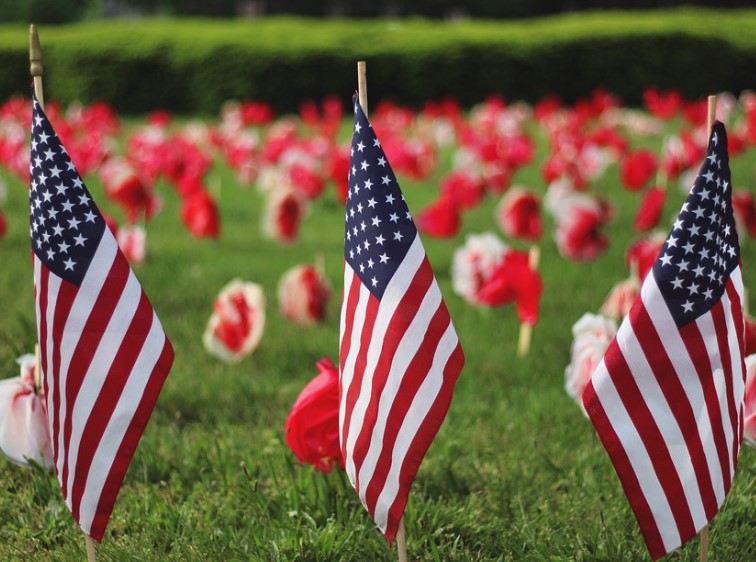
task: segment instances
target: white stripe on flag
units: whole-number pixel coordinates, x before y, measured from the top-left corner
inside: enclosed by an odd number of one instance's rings
[[[87,371],[80,386],[87,392],[79,392],[70,415],[72,427],[68,451],[68,478],[66,485],[69,500],[76,472],[80,441],[83,436],[86,425],[94,411],[94,406],[100,395],[107,377],[115,363],[115,358],[123,345],[129,345],[123,341],[123,335],[127,332],[141,299],[142,289],[134,274],[129,270],[128,278],[122,294],[119,299]],[[122,397],[119,401],[119,405],[123,403]]]
[[[392,456],[391,467],[387,477],[385,485],[376,503],[375,512],[375,521],[381,530],[385,531],[388,521],[388,511],[394,501],[399,490],[399,478],[403,463],[412,442],[428,413],[433,405],[444,381],[443,370],[451,354],[456,348],[458,341],[457,335],[451,322],[440,340],[436,350],[430,372],[431,376],[426,376],[417,393],[408,411],[403,424],[398,433]]]
[[[368,451],[363,461],[359,475],[359,482],[366,482],[372,479],[379,458],[384,452],[382,448],[387,419],[395,400],[404,375],[419,349],[428,328],[430,322],[442,301],[441,293],[433,282],[425,295],[417,312],[400,342],[394,355],[389,373],[379,401],[377,414]],[[376,331],[374,341],[382,342],[385,336],[385,325],[382,330]],[[364,499],[364,489],[360,494]]]
[[[83,529],[85,522],[91,526],[105,481],[109,473],[113,460],[121,445],[122,441],[143,397],[144,391],[151,378],[156,363],[160,357],[166,340],[164,332],[158,318],[153,311],[150,330],[145,343],[129,375],[121,396],[103,434],[102,440],[95,452],[80,504],[80,518]]]
[[[696,374],[696,369],[667,306],[661,304],[644,307],[658,333],[664,335],[663,346],[676,372],[664,375],[677,377],[696,416],[696,432],[700,438],[711,478],[712,485],[718,504],[725,498],[724,482],[712,431],[712,425],[706,405],[703,388]],[[702,527],[707,521],[693,466],[688,462],[684,472],[677,471],[685,488],[689,503],[696,498],[700,510],[691,510],[696,528]],[[654,277],[649,275],[640,293],[642,301],[648,299],[650,290],[659,295],[659,290]],[[682,456],[672,453],[672,459],[690,461],[690,457],[685,452]],[[671,413],[671,408],[662,402],[660,408]],[[678,428],[677,423],[673,418],[667,422]],[[666,426],[656,421],[662,433]],[[680,432],[679,437],[684,446],[685,441]],[[690,495],[691,487],[695,488],[695,495]],[[649,373],[649,377],[656,379],[654,373]],[[709,313],[701,317],[710,318]],[[706,333],[702,326],[699,331]]]
[[[656,475],[655,470],[644,444],[622,401],[602,359],[591,377],[591,381],[597,397],[617,437],[618,443],[625,451],[633,471],[639,482],[640,490],[649,506],[665,547],[668,551],[679,545],[681,541],[674,516],[669,505],[663,488]]]
[[[68,317],[64,319],[64,325],[62,331],[62,338],[59,344],[60,362],[54,370],[58,373],[59,397],[60,404],[59,415],[58,458],[58,473],[62,478],[64,461],[67,453],[64,442],[64,422],[68,415],[68,410],[66,386],[71,360],[78,347],[79,339],[90,316],[97,299],[108,276],[118,249],[114,239],[104,235],[97,249],[94,257],[72,304]],[[48,290],[48,311],[54,314],[55,302]],[[55,275],[50,273],[49,280],[54,280],[59,285],[62,281]],[[48,322],[48,336],[55,328],[54,322]],[[70,486],[65,485],[63,490],[68,502]],[[109,238],[113,243],[107,243]],[[53,346],[52,339],[49,346]]]
[[[348,429],[346,444],[347,456],[347,471],[353,484],[356,485],[363,480],[355,480],[356,475],[353,454],[354,446],[362,428],[367,407],[373,401],[372,392],[372,379],[370,375],[374,372],[386,336],[387,328],[402,298],[406,294],[418,268],[423,262],[424,252],[417,236],[406,256],[392,278],[385,291],[376,315],[366,355],[366,362],[359,392],[359,396],[355,403],[351,418],[353,422]],[[391,372],[403,375],[409,362],[422,342],[422,335],[427,327],[428,317],[421,318],[424,324],[417,324],[422,308],[413,320],[412,326],[416,326],[414,338],[404,337],[393,356]],[[361,332],[353,332],[350,353],[354,349],[356,355],[363,351],[360,347]],[[364,496],[364,491],[359,486],[360,496]],[[400,352],[401,346],[406,346],[404,350]],[[344,268],[351,269],[347,263]],[[435,311],[435,307],[431,312],[430,317]]]

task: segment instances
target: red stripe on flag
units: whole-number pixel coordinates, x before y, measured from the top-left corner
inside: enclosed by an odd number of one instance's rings
[[[352,373],[352,377],[345,395],[346,403],[342,437],[342,442],[345,448],[351,431],[351,420],[355,405],[359,397],[365,372],[366,355],[371,341],[373,328],[380,303],[372,294],[368,294],[365,311],[355,310],[353,314],[360,314],[365,318],[360,335],[360,341]],[[348,318],[353,318],[349,311],[347,311]],[[359,285],[359,278],[353,281]],[[350,324],[352,321],[348,319],[346,323]],[[359,488],[355,486],[359,493]]]
[[[120,488],[135,450],[147,424],[156,403],[173,361],[174,351],[168,339],[166,338],[160,357],[151,372],[140,402],[135,410],[134,415],[115,456],[114,460],[103,487],[91,526],[90,537],[101,542]]]
[[[670,413],[674,416],[685,442],[695,474],[696,480],[707,519],[711,519],[716,514],[718,504],[713,487],[707,459],[698,429],[696,416],[680,379],[681,374],[676,372],[675,368],[668,356],[659,334],[645,307],[646,306],[633,307],[633,328],[645,356],[650,359],[656,380],[667,402]],[[696,326],[692,323],[680,330],[683,334],[690,325],[697,332]],[[683,536],[683,541],[688,540]],[[691,500],[697,501],[696,497]]]
[[[152,308],[145,294],[142,293],[136,312],[101,387],[108,390],[99,393],[81,435],[76,462],[77,477],[72,484],[71,508],[75,519],[79,519],[80,502],[94,456],[127,382],[147,338],[154,316]]]
[[[69,452],[73,417],[72,412],[85,377],[98,350],[114,311],[118,306],[129,276],[130,270],[128,264],[125,259],[115,259],[108,275],[108,281],[104,283],[95,301],[84,325],[75,349],[71,355],[70,363],[66,373],[66,381],[65,396],[69,414],[65,419],[63,439],[63,467],[61,479],[64,490],[68,489],[69,459]],[[78,513],[74,512],[74,516],[78,521]]]
[[[666,554],[666,549],[654,516],[625,449],[611,422],[607,416],[602,404],[596,393],[592,380],[588,381],[582,396],[582,400],[587,412],[614,467],[619,476],[622,487],[635,515],[651,556],[655,560]]]
[[[455,384],[464,362],[464,355],[460,344],[458,343],[443,370],[443,382],[439,392],[432,406],[425,419],[418,429],[402,465],[400,473],[400,490],[409,490],[420,465],[436,434],[439,426],[431,422],[448,411],[453,395]],[[408,498],[408,493],[398,493],[393,503],[389,509],[388,525],[386,531],[386,536],[390,543],[394,538],[398,529],[398,523],[403,515],[405,510]],[[443,301],[441,306],[445,308]]]
[[[662,435],[653,418],[643,396],[615,338],[604,355],[608,373],[626,410],[634,425],[647,452],[657,478],[663,489],[681,536],[694,535],[696,530],[686,502],[683,487]],[[631,309],[630,322],[635,328]],[[634,309],[643,308],[635,305]]]
[[[728,327],[721,298],[710,311],[714,323],[718,349],[724,373],[733,373],[732,368],[732,359],[730,355],[730,349],[728,337]],[[739,450],[738,432],[739,416],[738,409],[735,404],[734,392],[732,376],[725,376],[725,388],[730,426],[733,431],[732,442],[730,447],[731,453],[733,472],[737,464],[737,457]]]
[[[692,323],[680,330],[680,334],[686,349],[695,368],[697,377],[701,385],[712,432],[712,438],[715,446],[723,482],[724,492],[726,493],[730,486],[732,476],[730,470],[729,449],[722,421],[722,414],[716,388],[710,366],[710,361],[703,337],[696,325]]]
[[[360,431],[352,449],[352,456],[356,467],[361,467],[370,446],[378,412],[380,397],[391,373],[392,364],[398,348],[401,344],[407,330],[412,323],[425,295],[432,284],[434,278],[429,264],[424,264],[419,269],[395,310],[385,332],[379,358],[375,368],[371,375],[371,399],[362,419]],[[357,470],[356,489],[360,490],[359,470]]]
[[[403,377],[387,418],[387,427],[384,433],[382,445],[373,475],[364,492],[366,506],[371,513],[375,512],[376,503],[385,485],[392,463],[393,452],[399,432],[420,387],[429,373],[440,340],[450,323],[448,313],[442,301],[436,310],[423,338],[423,342],[405,370],[412,375]],[[410,448],[407,452],[407,457],[416,457],[418,467],[426,451],[414,451]],[[400,474],[404,481],[411,483],[415,476],[415,472]],[[407,489],[400,486],[398,494]],[[421,426],[423,421],[418,421],[416,425]],[[386,536],[389,537],[387,529]]]

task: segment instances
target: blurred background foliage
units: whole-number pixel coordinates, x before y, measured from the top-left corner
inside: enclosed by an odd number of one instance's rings
[[[0,0],[0,21],[9,22],[19,21],[46,24],[65,23],[98,18],[166,16],[195,16],[224,18],[272,15],[298,15],[312,17],[354,17],[363,18],[386,17],[421,17],[445,19],[470,18],[489,18],[494,19],[532,17],[587,10],[616,9],[625,10],[663,8],[682,6],[705,6],[719,8],[738,8],[753,7],[754,0],[463,0],[214,0],[210,2],[203,0]]]

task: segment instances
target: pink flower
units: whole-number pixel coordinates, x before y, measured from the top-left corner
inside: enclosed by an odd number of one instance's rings
[[[639,293],[640,285],[639,280],[634,277],[629,278],[620,282],[613,287],[603,304],[600,310],[601,315],[620,321],[626,316],[637,297]]]
[[[459,230],[461,223],[461,219],[458,206],[447,196],[443,195],[420,212],[416,221],[418,229],[425,234],[438,238],[442,238],[453,237]]]
[[[637,232],[644,232],[653,229],[658,225],[665,202],[666,198],[666,189],[659,187],[651,187],[644,195],[643,199],[634,219],[634,227]]]
[[[0,381],[0,451],[15,463],[27,466],[30,459],[48,468],[53,467],[53,457],[50,439],[48,421],[44,399],[37,391],[37,386],[35,382],[36,362],[34,356],[29,354],[21,357],[17,360],[21,368],[21,376]]]
[[[324,358],[317,362],[319,373],[300,392],[285,423],[285,436],[287,444],[300,462],[306,462],[314,466],[316,470],[328,473],[334,468],[334,459],[340,467],[344,467],[339,440],[339,388],[338,371],[329,358]]]
[[[745,411],[744,438],[744,442],[752,447],[756,447],[756,354],[752,354],[745,357],[746,371],[747,369],[745,392]]]
[[[143,263],[146,256],[146,232],[140,225],[128,225],[118,229],[116,236],[119,247],[129,262],[130,263],[136,265]]]
[[[652,178],[656,171],[657,165],[657,159],[655,154],[649,150],[641,149],[625,155],[620,162],[620,178],[625,188],[631,191],[638,191]]]
[[[280,308],[284,317],[298,324],[309,325],[320,321],[324,318],[331,295],[331,286],[323,274],[314,265],[298,265],[284,273],[278,284],[278,299]]]
[[[509,251],[508,247],[493,233],[486,233],[478,235],[468,235],[464,246],[456,250],[453,257],[451,273],[452,284],[454,291],[468,302],[474,304],[482,305],[487,304],[481,300],[480,292],[485,283],[491,276],[494,270],[502,260],[505,253]]]
[[[511,237],[534,241],[541,237],[543,229],[540,214],[540,200],[536,194],[525,189],[514,187],[500,201],[496,215],[499,225],[504,233]]]
[[[203,336],[203,342],[208,352],[228,363],[238,362],[255,350],[263,334],[265,322],[265,298],[261,287],[256,284],[235,279],[224,287],[214,301],[214,309]]]
[[[569,365],[565,368],[565,390],[578,404],[585,413],[582,401],[582,394],[595,368],[601,360],[607,348],[616,334],[617,326],[614,320],[602,316],[589,313],[585,313],[572,327],[573,340],[571,348],[571,356]]]

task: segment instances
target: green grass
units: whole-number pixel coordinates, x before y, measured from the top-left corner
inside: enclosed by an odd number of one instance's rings
[[[374,526],[342,472],[324,475],[298,463],[283,439],[283,423],[299,391],[315,373],[315,361],[324,356],[337,357],[342,261],[342,211],[331,190],[313,206],[296,245],[282,247],[260,235],[261,195],[239,188],[228,170],[219,165],[212,170],[210,182],[221,179],[223,230],[218,241],[192,240],[179,223],[177,197],[164,185],[159,186],[166,206],[148,227],[148,262],[135,269],[176,348],[176,361],[127,475],[98,554],[99,560],[221,560],[350,561],[395,560],[397,556]],[[607,456],[588,421],[564,391],[564,369],[569,359],[572,324],[586,311],[596,312],[612,285],[626,276],[622,256],[633,234],[629,225],[640,198],[621,189],[613,166],[597,186],[617,204],[617,217],[608,229],[611,249],[594,262],[581,265],[558,257],[549,218],[541,247],[541,269],[545,282],[541,320],[534,330],[531,354],[516,358],[518,323],[512,307],[486,310],[471,307],[452,292],[449,276],[451,256],[467,234],[495,230],[492,199],[465,216],[463,230],[454,240],[424,240],[467,357],[448,416],[418,472],[406,514],[409,559],[447,561],[628,561],[649,559],[638,527]],[[25,470],[0,460],[0,560],[84,560],[84,540],[63,503],[56,479],[40,470]],[[10,188],[4,209],[9,221],[8,235],[0,242],[0,377],[16,376],[15,357],[34,348],[35,336],[26,193],[21,183],[0,171]],[[204,351],[200,341],[216,292],[234,276],[261,283],[268,299],[268,323],[259,350],[236,366],[224,366]],[[756,504],[756,451],[744,449],[731,493],[710,528],[711,560],[747,561],[756,553]],[[286,322],[277,310],[274,291],[280,274],[295,264],[312,260],[321,252],[335,293],[325,323],[305,329]],[[434,197],[441,170],[426,183],[401,182],[411,210],[415,213]],[[735,187],[751,184],[754,149],[732,164]],[[535,163],[518,173],[515,181],[543,190]],[[676,561],[698,561],[698,538],[667,558]],[[746,241],[742,252],[746,280],[756,276],[752,241]],[[683,201],[676,188],[664,216],[671,217]],[[96,199],[101,188],[94,178],[85,178]]]

